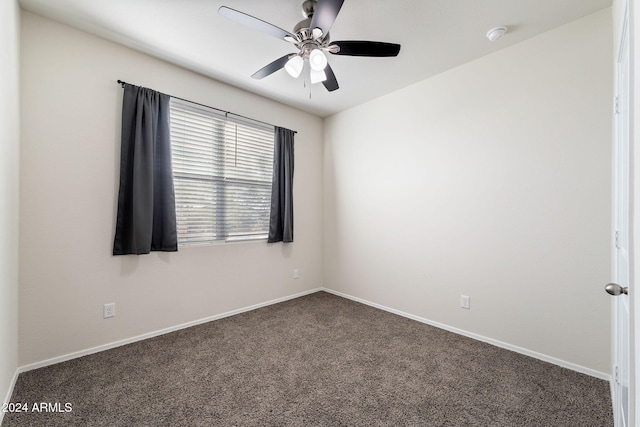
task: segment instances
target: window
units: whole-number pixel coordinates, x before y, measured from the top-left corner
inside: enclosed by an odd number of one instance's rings
[[[174,185],[175,189],[178,242],[180,246],[226,241],[266,239],[268,235],[273,167],[274,127],[246,119],[224,114],[212,109],[172,98],[170,113],[170,123]]]

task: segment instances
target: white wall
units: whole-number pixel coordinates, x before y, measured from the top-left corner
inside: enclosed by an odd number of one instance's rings
[[[325,122],[325,286],[340,292],[605,374],[610,372],[610,298],[602,291],[610,276],[612,48],[611,10],[605,10],[459,67],[402,90],[328,118]],[[471,310],[459,309],[460,294],[471,296]]]
[[[290,295],[321,286],[322,234],[322,119],[217,82],[137,52],[26,12],[22,15],[22,127],[20,256],[20,366],[33,363]],[[295,244],[242,243],[180,249],[179,253],[155,253],[143,256],[112,256],[118,177],[122,90],[115,80],[119,79],[299,131],[296,137],[295,214]],[[116,318],[102,319],[102,304],[116,302]],[[300,269],[300,279],[292,279],[293,268]]]
[[[19,52],[19,9],[16,0],[0,1],[0,214],[0,398],[2,403],[9,392],[18,363],[17,339],[18,327],[17,319],[18,313],[18,252],[19,150]],[[4,414],[0,413],[0,423]]]

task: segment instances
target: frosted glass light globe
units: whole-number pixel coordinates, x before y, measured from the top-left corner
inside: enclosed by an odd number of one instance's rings
[[[326,56],[322,50],[318,49],[314,49],[309,56],[309,61],[311,69],[315,71],[323,71],[326,66],[328,62]]]
[[[287,61],[284,68],[292,77],[297,78],[301,73],[304,65],[304,61],[302,57],[297,55]]]
[[[319,83],[327,80],[327,78],[326,74],[323,69],[318,71],[311,69],[310,72],[310,80],[312,84]]]

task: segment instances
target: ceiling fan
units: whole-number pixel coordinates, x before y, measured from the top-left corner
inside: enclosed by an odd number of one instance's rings
[[[283,68],[294,78],[300,77],[306,61],[309,63],[311,84],[322,82],[326,89],[331,92],[339,88],[336,78],[331,67],[328,62],[325,52],[338,55],[377,57],[394,57],[398,55],[401,45],[392,43],[371,41],[341,41],[331,42],[329,32],[345,0],[305,0],[302,5],[303,16],[307,18],[301,21],[294,27],[293,32],[289,32],[260,19],[236,10],[223,6],[218,9],[219,14],[242,24],[293,44],[299,51],[277,59],[256,72],[251,77],[257,79],[261,79]]]

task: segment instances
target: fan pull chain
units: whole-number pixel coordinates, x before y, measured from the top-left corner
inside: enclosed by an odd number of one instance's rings
[[[311,88],[311,86],[309,86],[309,99],[312,99]],[[304,88],[306,88],[307,87],[306,80],[305,78],[304,80]]]

